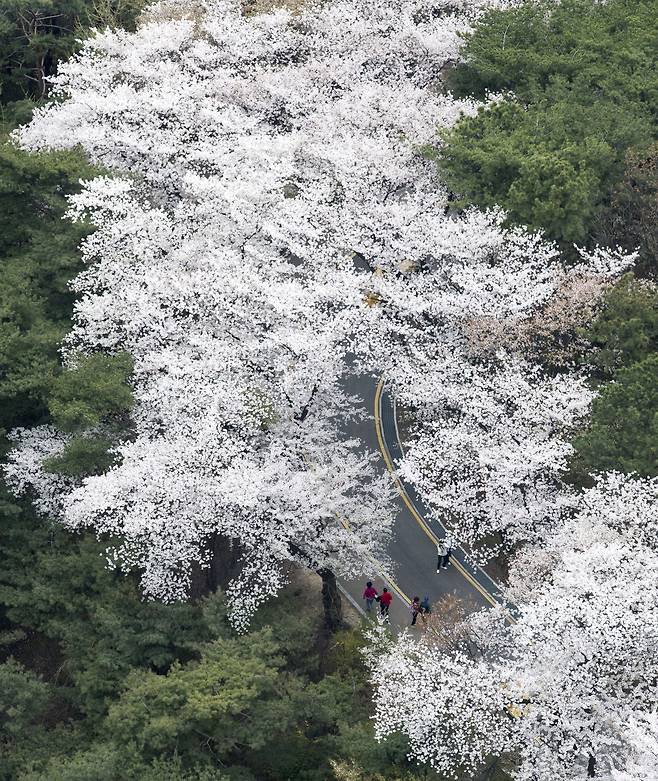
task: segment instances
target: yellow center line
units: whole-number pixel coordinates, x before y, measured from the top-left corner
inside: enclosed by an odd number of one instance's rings
[[[428,538],[435,544],[439,542],[438,538],[417,511],[410,499],[401,481],[397,475],[389,452],[384,440],[380,412],[381,398],[384,386],[384,380],[380,379],[375,392],[374,407],[375,425],[378,444],[387,468],[390,473],[400,495],[411,514]],[[452,558],[453,564],[464,578],[494,607],[500,604],[491,593],[475,580],[457,559]]]

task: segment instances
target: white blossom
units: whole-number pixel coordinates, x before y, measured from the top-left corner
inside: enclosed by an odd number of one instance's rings
[[[53,471],[49,471],[44,468],[45,462],[62,454],[70,437],[51,426],[42,425],[29,429],[15,429],[9,435],[9,439],[14,441],[18,446],[11,452],[11,458],[3,467],[5,477],[8,484],[16,496],[29,495],[36,510],[40,513],[57,517],[63,512],[65,498],[74,485],[74,481],[65,476]]]
[[[501,353],[486,362],[472,356],[464,325],[477,317],[526,318],[549,300],[571,274],[587,274],[588,257],[576,271],[564,271],[555,247],[521,229],[505,229],[500,211],[451,216],[448,193],[422,150],[475,104],[442,93],[443,69],[457,58],[461,34],[486,3],[429,3],[424,0],[340,1],[246,17],[237,1],[157,3],[135,33],[99,31],[60,69],[53,88],[57,101],[40,109],[16,137],[28,149],[82,147],[92,161],[112,172],[89,181],[71,202],[71,217],[88,220],[97,228],[81,245],[87,268],[72,284],[79,297],[67,352],[128,351],[134,356],[134,436],[117,446],[118,463],[105,474],[88,478],[61,498],[62,521],[72,528],[90,527],[121,540],[113,554],[124,568],[141,567],[146,594],[171,600],[186,593],[193,561],[207,562],[207,542],[215,533],[237,540],[244,552],[245,576],[228,590],[239,607],[233,619],[243,627],[253,606],[279,587],[286,559],[351,575],[368,567],[369,555],[381,558],[392,518],[387,479],[343,429],[356,404],[342,389],[348,371],[385,372],[402,399],[429,411],[427,433],[418,437],[403,468],[441,511],[460,517],[465,501],[477,502],[477,527],[455,529],[468,542],[494,530],[509,530],[512,539],[532,537],[556,515],[553,485],[569,452],[561,433],[584,413],[591,397],[579,377],[546,378],[531,361]],[[598,252],[591,273],[612,276],[628,260]],[[447,482],[448,503],[440,504],[430,473]],[[514,447],[512,427],[523,433],[523,448]]]
[[[433,646],[413,645],[404,638],[385,650],[373,668],[379,735],[397,728],[409,733],[413,754],[446,774],[462,765],[473,768],[490,756],[505,755],[513,764],[512,777],[517,781],[571,780],[584,777],[590,756],[595,759],[598,777],[616,779],[648,779],[656,761],[654,723],[655,672],[658,667],[658,628],[655,617],[658,600],[658,553],[654,538],[658,500],[658,481],[614,474],[599,478],[595,487],[584,492],[578,512],[545,540],[538,562],[545,562],[529,571],[524,561],[510,573],[519,612],[515,623],[504,622],[500,611],[485,611],[470,620],[473,638],[487,637],[486,644],[466,643],[463,653],[439,654]],[[419,671],[425,685],[398,686],[397,671],[406,671],[407,684]],[[463,736],[458,744],[429,738],[433,731]],[[382,673],[393,669],[392,679]]]

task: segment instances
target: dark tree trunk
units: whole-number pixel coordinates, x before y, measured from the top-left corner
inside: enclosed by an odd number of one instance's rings
[[[204,568],[195,563],[192,568],[190,596],[193,602],[213,592],[220,588],[225,590],[229,582],[237,574],[240,551],[238,543],[226,537],[215,534],[206,542],[206,547],[210,554],[208,564]]]
[[[344,626],[342,610],[342,602],[334,573],[326,568],[323,568],[317,571],[322,580],[322,598],[324,613],[324,625],[326,630],[331,633],[335,632]]]
[[[587,771],[587,778],[594,778],[596,774],[596,760],[594,756],[590,754],[589,757]]]

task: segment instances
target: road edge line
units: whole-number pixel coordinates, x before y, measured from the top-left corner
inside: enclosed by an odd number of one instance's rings
[[[383,428],[381,420],[381,403],[385,381],[380,379],[376,388],[374,401],[375,425],[378,443],[387,468],[395,483],[398,491],[403,501],[414,518],[426,535],[435,545],[439,542],[437,537],[415,507],[404,486],[395,471],[391,456],[383,435]],[[498,607],[502,604],[481,584],[476,581],[457,559],[453,559],[453,564],[464,578],[468,582],[494,607]]]

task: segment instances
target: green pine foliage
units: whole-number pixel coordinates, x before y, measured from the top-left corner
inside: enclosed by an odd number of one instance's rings
[[[48,400],[54,380],[60,369],[59,345],[69,329],[73,298],[67,284],[83,267],[76,247],[89,228],[62,220],[67,207],[66,196],[78,190],[78,179],[92,176],[92,169],[75,153],[61,153],[30,155],[9,144],[6,133],[0,137],[0,347],[0,426],[8,429],[18,426],[28,426],[42,421],[48,416]]]
[[[0,665],[0,721],[4,735],[9,739],[31,741],[39,723],[43,721],[51,696],[50,686],[42,681],[34,672],[28,670],[13,658]]]
[[[90,228],[83,224],[74,224],[64,219],[68,196],[78,190],[80,179],[90,178],[95,172],[78,154],[72,152],[31,155],[16,148],[4,133],[0,147],[0,311],[0,427],[6,430],[51,421],[64,431],[76,434],[62,455],[47,465],[50,469],[69,475],[98,474],[110,467],[115,458],[108,452],[117,439],[126,433],[133,395],[127,381],[132,369],[132,360],[128,354],[79,356],[75,368],[62,371],[60,353],[62,339],[70,329],[74,297],[68,283],[83,268],[77,247]]]
[[[78,48],[79,40],[87,29],[94,27],[102,29],[107,26],[131,28],[145,4],[145,0],[0,0],[0,100],[5,104],[26,99],[40,100],[46,96],[48,91],[47,79],[55,73],[58,61],[68,58]]]
[[[0,602],[7,625],[22,628],[27,634],[7,651],[34,669],[71,687],[67,696],[76,710],[93,716],[105,712],[105,698],[113,696],[130,670],[136,666],[163,672],[176,660],[186,661],[196,655],[198,644],[213,636],[200,607],[187,604],[166,605],[143,601],[136,580],[108,567],[105,554],[108,541],[98,542],[90,535],[74,535],[37,517],[5,494],[0,505],[0,556],[3,566],[0,576]]]
[[[74,434],[61,454],[44,462],[46,470],[70,476],[101,474],[115,463],[116,458],[112,449],[116,442],[129,434],[130,426],[129,412],[134,402],[129,380],[133,367],[132,357],[126,353],[106,355],[100,353],[87,356],[78,356],[75,366],[64,371],[56,376],[51,386],[48,403],[52,421],[60,430]]]
[[[400,737],[379,745],[374,739],[367,674],[360,651],[363,641],[360,630],[347,630],[332,637],[329,647],[320,642],[322,622],[320,594],[303,585],[290,587],[280,600],[262,609],[251,632],[237,637],[228,625],[222,594],[211,595],[194,604],[166,605],[142,602],[135,581],[105,567],[100,544],[88,537],[74,538],[54,528],[48,532],[37,521],[28,529],[20,516],[3,528],[1,553],[8,564],[0,585],[0,600],[5,606],[5,620],[23,628],[23,635],[9,639],[0,673],[6,695],[0,697],[0,779],[16,781],[99,779],[110,781],[162,780],[325,781],[334,778],[333,763],[352,763],[383,779],[435,778],[429,770],[412,767],[406,759],[407,745]]]
[[[50,411],[53,421],[58,428],[67,432],[77,432],[104,424],[109,426],[113,423],[121,426],[122,420],[129,411],[133,402],[131,389],[128,382],[133,369],[132,357],[126,353],[119,353],[114,355],[95,354],[87,356],[80,356],[73,367],[61,373],[54,381],[48,401]]]
[[[658,352],[658,287],[651,283],[636,279],[632,273],[628,273],[606,294],[601,312],[595,321],[583,334],[592,346],[592,350],[582,359],[593,366],[600,379],[611,379],[619,368],[631,366]]]
[[[604,387],[593,405],[591,421],[588,429],[573,441],[577,453],[573,467],[581,482],[586,482],[586,475],[593,472],[615,470],[625,472],[634,472],[643,477],[658,476],[658,352],[641,361],[618,371],[613,381]]]
[[[606,295],[601,313],[584,335],[593,349],[581,359],[593,368],[599,384],[599,394],[593,404],[591,418],[586,429],[573,440],[575,452],[571,467],[572,477],[578,484],[589,484],[591,473],[609,470],[637,473],[642,476],[658,476],[658,286],[627,274]]]
[[[658,33],[658,0],[611,0],[603,4],[592,0],[528,1],[515,8],[489,11],[466,40],[462,52],[464,62],[451,73],[448,84],[456,93],[483,98],[489,93],[513,94],[470,118],[463,118],[445,139],[445,145],[434,154],[451,188],[467,202],[486,207],[499,205],[507,210],[511,221],[542,230],[560,242],[587,242],[612,199],[614,189],[624,180],[627,151],[647,149],[655,141],[658,111],[658,72],[656,68],[656,37]]]

